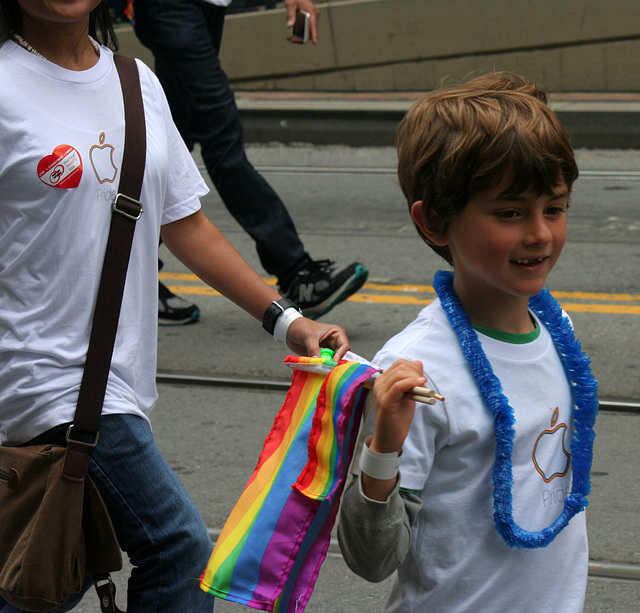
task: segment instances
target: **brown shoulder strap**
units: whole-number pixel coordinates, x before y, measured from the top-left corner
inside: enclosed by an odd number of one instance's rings
[[[115,54],[114,59],[120,78],[123,94],[125,114],[125,141],[119,190],[123,194],[135,200],[139,200],[144,171],[146,152],[146,135],[144,111],[138,70],[135,59]]]
[[[142,213],[142,206],[139,201],[144,171],[146,151],[146,136],[144,112],[137,66],[133,58],[115,55],[114,60],[121,80],[125,113],[125,139],[119,191],[114,202],[110,229],[97,298],[88,350],[74,421],[73,429],[68,437],[68,447],[63,472],[64,477],[74,480],[82,480],[88,468],[89,457],[97,441],[97,434],[112,357],[129,259],[136,222]],[[93,443],[88,443],[78,440],[77,433],[95,435]]]

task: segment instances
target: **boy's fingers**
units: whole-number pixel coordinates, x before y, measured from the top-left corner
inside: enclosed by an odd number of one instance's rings
[[[396,378],[400,378],[415,377],[423,379],[426,381],[426,377],[423,372],[422,365],[420,361],[409,362],[404,360],[398,360],[382,374],[387,374]]]

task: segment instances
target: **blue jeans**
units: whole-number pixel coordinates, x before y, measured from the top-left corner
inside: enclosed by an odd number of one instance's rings
[[[263,268],[281,281],[289,276],[307,256],[292,220],[280,198],[250,163],[245,155],[243,130],[233,93],[218,58],[225,16],[225,7],[218,7],[202,0],[135,0],[135,32],[140,41],[152,51],[155,61],[155,71],[165,91],[174,121],[190,150],[196,142],[200,143],[203,158],[209,174],[227,209],[254,241]]]
[[[90,472],[106,503],[121,546],[134,566],[128,583],[127,600],[127,613],[210,613],[213,609],[214,597],[200,590],[199,579],[206,566],[212,550],[212,543],[200,514],[184,487],[156,446],[148,423],[140,417],[129,415],[108,415],[101,418],[98,444],[91,457]],[[47,442],[64,443],[67,425],[59,425],[29,442],[34,444]],[[20,611],[0,598],[0,613],[15,613]],[[72,597],[66,605],[69,610],[83,598],[81,593]],[[91,586],[91,577],[86,577],[85,591]]]

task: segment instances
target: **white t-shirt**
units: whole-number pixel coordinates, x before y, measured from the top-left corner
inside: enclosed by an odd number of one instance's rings
[[[396,574],[386,611],[511,612],[580,613],[583,608],[588,566],[588,547],[584,512],[577,515],[549,546],[541,549],[517,549],[508,547],[494,527],[492,471],[495,457],[494,420],[482,397],[438,299],[422,311],[416,320],[384,346],[373,362],[386,368],[400,358],[422,361],[430,386],[447,399],[432,406],[419,404],[401,455],[400,487],[419,491],[423,506],[412,532],[412,549]],[[527,344],[509,344],[479,334],[485,352],[516,415],[513,467],[513,507],[515,522],[528,531],[537,531],[550,525],[558,517],[571,484],[570,451],[572,398],[562,365],[547,329],[542,324],[539,338]]]
[[[22,443],[55,425],[72,420],[81,379],[111,216],[110,206],[118,186],[123,147],[124,115],[121,90],[111,51],[101,46],[99,62],[87,71],[70,71],[37,57],[10,40],[0,47],[0,266],[0,443]],[[138,61],[146,117],[147,153],[141,199],[145,210],[136,226],[113,359],[102,413],[128,413],[147,416],[156,401],[157,293],[157,254],[160,226],[196,212],[207,189],[174,124],[160,84],[150,70]]]

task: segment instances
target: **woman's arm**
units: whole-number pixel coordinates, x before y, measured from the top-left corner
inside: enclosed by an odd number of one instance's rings
[[[164,225],[161,231],[163,242],[175,256],[202,280],[261,322],[264,314],[272,301],[278,300],[282,297],[256,273],[233,246],[202,212],[199,211],[180,220]],[[287,333],[287,345],[296,353],[319,357],[321,346],[336,350],[335,360],[339,360],[350,347],[346,333],[340,326],[316,322],[306,318],[299,318],[292,322]]]

